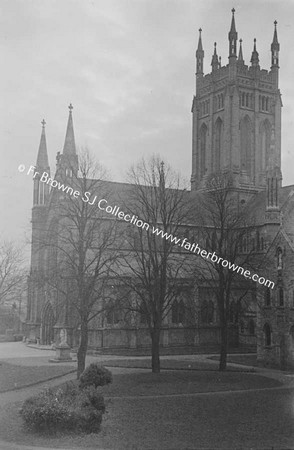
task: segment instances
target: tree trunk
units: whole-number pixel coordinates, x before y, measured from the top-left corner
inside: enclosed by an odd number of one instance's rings
[[[86,320],[82,320],[81,323],[81,328],[80,343],[77,354],[77,380],[85,369],[85,364],[87,351],[88,343],[88,323]]]
[[[225,318],[221,324],[221,336],[220,355],[219,366],[219,370],[222,371],[226,370],[227,362],[227,351],[228,341],[228,337],[227,320],[226,322]]]
[[[160,353],[159,349],[160,343],[160,327],[155,326],[152,332],[151,339],[152,337],[152,372],[155,373],[159,373],[160,371]]]

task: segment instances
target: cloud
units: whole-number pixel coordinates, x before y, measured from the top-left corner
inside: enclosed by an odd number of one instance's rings
[[[3,63],[0,75],[1,86],[5,86],[1,96],[0,113],[1,127],[0,146],[4,150],[1,162],[7,178],[0,180],[1,203],[6,211],[2,224],[2,232],[7,236],[18,237],[29,224],[32,195],[32,180],[16,172],[20,162],[29,165],[35,162],[41,133],[41,120],[45,117],[49,156],[52,172],[55,167],[55,154],[62,150],[68,114],[67,106],[71,101],[74,106],[74,121],[76,140],[79,147],[88,146],[102,163],[110,168],[114,179],[123,180],[127,168],[140,157],[159,153],[189,179],[191,170],[191,104],[195,89],[195,53],[199,27],[203,27],[203,42],[205,54],[205,72],[209,71],[214,42],[217,41],[217,48],[223,64],[227,64],[228,34],[231,17],[231,1],[206,0],[94,0],[56,0],[44,1],[2,0],[0,7],[0,49]],[[278,34],[281,45],[280,82],[284,102],[282,140],[284,184],[293,183],[292,167],[294,163],[292,130],[294,121],[293,100],[294,96],[293,81],[292,47],[294,6],[293,2],[240,0],[235,1],[237,31],[242,38],[245,60],[249,62],[255,36],[262,66],[270,69],[270,45],[273,33],[273,20],[278,19]]]

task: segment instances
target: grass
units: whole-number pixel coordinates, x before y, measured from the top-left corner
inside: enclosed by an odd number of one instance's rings
[[[104,415],[101,433],[80,436],[70,435],[60,435],[50,438],[26,432],[22,426],[22,420],[18,413],[21,403],[7,405],[2,409],[0,417],[0,437],[5,440],[39,447],[67,448],[72,449],[79,447],[84,449],[91,448],[138,450],[145,449],[159,450],[184,449],[236,449],[245,448],[239,445],[242,439],[252,442],[262,439],[264,445],[251,448],[266,448],[265,442],[269,443],[267,436],[275,431],[277,437],[283,422],[281,442],[286,444],[288,437],[294,438],[294,430],[285,401],[275,400],[276,391],[262,391],[230,394],[206,394],[199,396],[173,396],[167,397],[162,395],[202,393],[224,390],[228,391],[237,390],[281,386],[278,382],[255,374],[245,373],[230,373],[190,371],[163,371],[159,375],[148,372],[132,372],[114,375],[114,381],[112,385],[103,388],[108,412]],[[276,424],[274,429],[269,426],[268,417]],[[258,420],[262,421],[262,434],[260,439],[260,425]]]
[[[238,355],[228,355],[227,362],[230,363],[235,363],[237,364],[251,366],[256,367],[258,366],[257,362],[257,358],[256,354],[242,354]],[[212,360],[217,360],[220,358],[217,356],[213,356],[209,358]]]
[[[8,363],[4,361],[0,361],[0,392],[8,391],[13,389],[27,386],[59,376],[75,371],[76,369],[71,366],[53,365],[52,366],[46,365],[27,366]]]
[[[198,393],[248,389],[254,389],[280,386],[280,383],[275,380],[245,373],[237,372],[239,373],[211,371],[163,371],[159,374],[154,374],[148,371],[144,372],[136,372],[131,374],[127,373],[116,376],[116,382],[106,387],[104,391],[106,396],[115,397],[151,396],[162,395],[185,394]]]
[[[200,361],[196,361],[191,357],[187,356],[187,358],[178,360],[174,359],[161,359],[161,369],[178,369],[182,370],[217,371],[218,373],[218,364],[210,362]],[[151,369],[151,358],[146,358],[142,359],[138,358],[118,359],[108,360],[103,361],[103,356],[102,359],[102,363],[109,367],[136,368]],[[243,372],[247,370],[243,368],[229,367],[226,370],[236,372],[241,371]],[[209,359],[217,360],[220,358],[217,356]]]

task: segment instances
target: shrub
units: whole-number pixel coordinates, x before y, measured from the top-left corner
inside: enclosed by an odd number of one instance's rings
[[[102,366],[96,363],[91,363],[84,371],[81,375],[79,381],[79,385],[82,390],[86,387],[91,386],[97,387],[106,385],[112,382],[112,374],[109,370]]]
[[[28,398],[23,405],[20,412],[28,428],[44,431],[51,433],[57,431],[61,424],[65,424],[68,420],[68,410],[65,404],[64,406],[57,395],[51,390],[47,389],[36,396]]]
[[[13,335],[14,341],[22,341],[23,339],[23,335],[21,334],[15,334]]]
[[[89,386],[84,388],[82,389],[84,390],[79,391],[78,400],[80,407],[85,407],[83,408],[91,407],[103,413],[105,412],[105,405],[104,398],[97,390],[94,386]]]
[[[38,395],[30,398],[25,401],[20,411],[27,427],[34,430],[43,432],[52,433],[59,431],[92,432],[99,431],[102,420],[102,416],[105,411],[105,405],[103,396],[92,386],[81,390],[72,383],[67,383],[61,388],[55,391],[48,389],[42,392]]]

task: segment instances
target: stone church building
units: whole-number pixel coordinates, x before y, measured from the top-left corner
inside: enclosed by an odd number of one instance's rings
[[[253,250],[270,261],[267,268],[267,277],[275,283],[274,290],[257,284],[250,294],[249,306],[243,316],[231,321],[230,344],[256,348],[259,363],[287,368],[294,367],[294,186],[282,186],[281,161],[281,94],[279,88],[279,54],[280,48],[275,21],[272,43],[268,45],[271,51],[270,69],[261,69],[259,62],[258,46],[255,38],[250,62],[246,65],[242,50],[242,41],[238,36],[233,8],[230,29],[228,35],[228,64],[222,65],[215,42],[211,65],[211,73],[204,74],[204,54],[201,28],[196,53],[196,90],[192,105],[192,165],[191,190],[188,194],[192,202],[197,201],[197,194],[205,189],[207,179],[214,173],[231,173],[238,204],[249,206],[254,222],[254,233],[247,242],[242,243],[243,251]],[[52,210],[58,211],[58,207],[54,201],[54,191],[36,175],[33,180],[34,190],[32,217],[32,249],[27,318],[28,339],[39,339],[42,344],[50,344],[57,340],[59,331],[64,327],[64,317],[57,316],[51,291],[43,281],[48,268],[46,251],[38,250],[38,241],[46,239],[52,225]],[[219,341],[219,327],[215,300],[199,289],[194,299],[198,315],[194,325],[185,323],[185,295],[183,294],[172,307],[163,327],[162,347],[196,351],[200,348],[215,348]],[[147,328],[139,319],[135,324],[127,324],[113,312],[93,322],[90,328],[89,343],[92,348],[114,351],[130,348],[142,351],[150,346]],[[65,140],[62,154],[57,154],[57,174],[61,167],[70,179],[73,164],[79,167],[75,143],[71,104]],[[44,171],[50,174],[45,133],[45,122],[43,122],[41,137],[35,170],[41,175]],[[77,345],[79,324],[72,321],[68,326],[71,345]],[[113,189],[119,191],[126,189],[125,183],[112,183]]]

